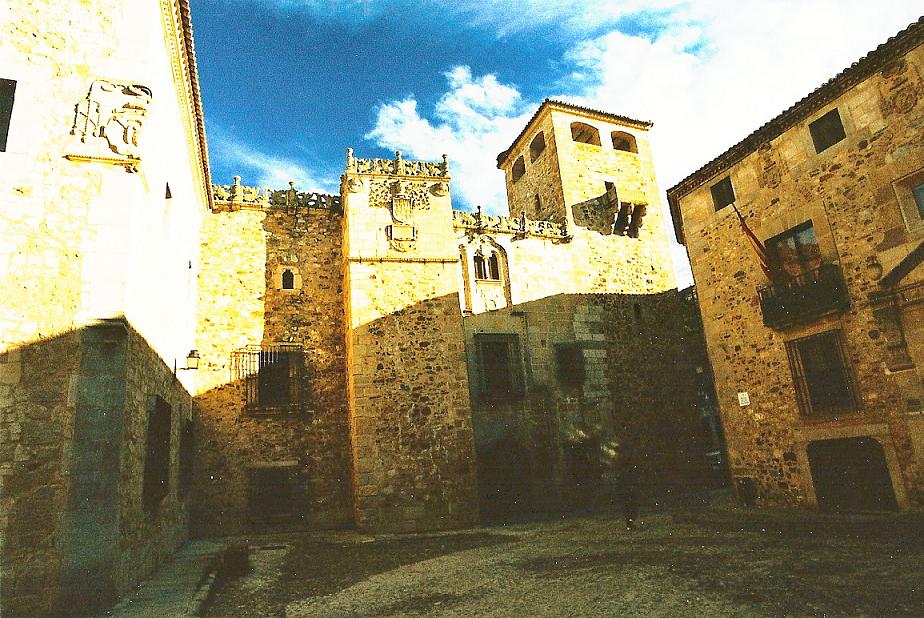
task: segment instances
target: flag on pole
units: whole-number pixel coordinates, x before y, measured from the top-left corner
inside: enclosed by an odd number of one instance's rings
[[[735,204],[731,203],[738,218],[741,227],[744,233],[758,257],[761,269],[771,283],[775,282],[779,273],[779,269],[773,256],[770,254],[765,246],[757,237],[749,227]]]

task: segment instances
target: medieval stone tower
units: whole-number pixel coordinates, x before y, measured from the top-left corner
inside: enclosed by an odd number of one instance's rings
[[[505,174],[509,209],[512,217],[562,222],[573,238],[571,254],[585,259],[575,262],[571,280],[583,291],[635,293],[650,294],[675,287],[668,247],[669,243],[647,136],[651,123],[547,99],[510,147],[498,156],[498,166]],[[588,278],[595,282],[592,290],[585,287]]]
[[[463,526],[477,521],[473,443],[457,275],[458,263],[446,164],[404,161],[398,152],[394,160],[357,159],[349,152],[341,191],[344,211],[344,292],[346,304],[348,394],[353,460],[354,511],[357,525],[367,529],[403,531]]]

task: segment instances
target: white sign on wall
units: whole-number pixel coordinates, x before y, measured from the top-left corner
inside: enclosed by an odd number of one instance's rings
[[[739,406],[745,407],[750,405],[750,398],[748,392],[741,392],[737,393]]]

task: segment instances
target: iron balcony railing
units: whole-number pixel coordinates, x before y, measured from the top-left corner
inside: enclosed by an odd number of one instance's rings
[[[818,267],[795,276],[791,276],[758,289],[760,303],[764,324],[769,327],[778,329],[814,320],[824,315],[842,312],[848,308],[849,300],[842,272],[838,264],[826,263]]]

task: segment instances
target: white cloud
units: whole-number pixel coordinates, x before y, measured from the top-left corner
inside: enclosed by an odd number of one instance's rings
[[[506,200],[502,174],[496,169],[495,156],[507,147],[528,119],[533,110],[517,113],[523,108],[516,88],[500,83],[494,75],[473,78],[469,67],[456,67],[447,73],[448,89],[434,107],[432,121],[420,115],[417,101],[413,98],[386,103],[379,108],[375,126],[366,136],[382,147],[400,150],[409,158],[437,160],[445,153],[449,155],[454,195],[471,206],[484,205],[489,212],[506,212]]]
[[[614,31],[580,43],[568,57],[575,65],[576,98],[591,106],[655,121],[651,139],[662,188],[670,186],[741,139],[918,17],[920,3],[905,0],[871,3],[866,0],[810,0],[767,2],[757,0],[739,1],[731,11],[726,1],[710,0],[683,9],[685,25],[677,25],[651,40]],[[706,44],[705,52],[693,53],[697,40]]]
[[[295,182],[298,189],[304,191],[337,192],[337,180],[319,175],[301,162],[283,157],[266,153],[259,150],[217,127],[209,125],[209,145],[210,155],[216,164],[220,164],[233,169],[242,177],[242,184],[276,189],[287,188],[290,181]],[[227,182],[231,179],[215,179],[215,182]]]
[[[559,24],[578,40],[566,58],[573,70],[561,92],[547,95],[609,111],[654,121],[651,141],[662,191],[700,167],[919,17],[920,0],[777,0],[741,0],[732,6],[725,0],[705,0],[695,3],[660,0],[634,0],[600,3],[595,0],[523,0],[514,7],[500,0],[486,0],[478,3],[460,3],[447,10],[501,36],[541,25]],[[449,87],[430,117],[421,114],[413,97],[381,106],[375,127],[368,135],[382,146],[400,148],[415,157],[434,159],[446,151],[455,162],[454,189],[468,204],[485,204],[491,211],[505,212],[503,177],[494,167],[494,156],[509,145],[540,102],[521,101],[515,85],[501,84],[492,75],[474,78],[466,67],[457,67],[448,73]],[[618,29],[620,18],[637,19],[629,34]],[[679,258],[675,255],[681,280],[690,276]],[[580,38],[580,28],[597,33]],[[653,27],[637,29],[649,18]]]

